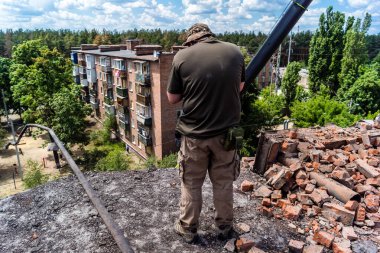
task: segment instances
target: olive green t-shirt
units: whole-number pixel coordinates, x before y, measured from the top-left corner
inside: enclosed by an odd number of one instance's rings
[[[241,103],[240,102],[240,83],[244,82],[245,74],[244,59],[239,49],[236,45],[211,38],[196,44],[180,51],[175,55],[169,77],[168,85],[167,89],[169,93],[182,95],[183,108],[177,123],[177,131],[186,136],[197,138],[209,138],[224,133],[230,127],[238,124],[240,120]]]

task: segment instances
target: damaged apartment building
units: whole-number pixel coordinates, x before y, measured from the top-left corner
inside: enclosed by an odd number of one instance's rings
[[[180,105],[170,105],[166,96],[167,81],[174,55],[181,47],[173,47],[171,52],[163,52],[160,45],[142,45],[141,40],[126,40],[124,45],[115,45],[99,46],[91,44],[82,44],[80,48],[72,48],[71,57],[73,65],[73,74],[75,82],[82,86],[82,98],[92,106],[95,117],[103,123],[107,117],[116,117],[117,127],[115,134],[131,148],[142,157],[154,156],[160,159],[165,156],[177,150],[175,143],[174,133],[177,112]]]

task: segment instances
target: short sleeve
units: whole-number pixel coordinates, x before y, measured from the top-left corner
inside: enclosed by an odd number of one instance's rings
[[[173,61],[172,67],[170,72],[169,75],[168,82],[167,91],[172,94],[183,94],[183,84],[182,79],[179,72],[178,68],[175,63],[175,61]]]
[[[244,57],[243,60],[242,64],[241,77],[241,82],[245,82],[245,66]]]

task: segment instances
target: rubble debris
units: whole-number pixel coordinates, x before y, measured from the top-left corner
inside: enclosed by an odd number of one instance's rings
[[[335,236],[325,231],[319,230],[314,233],[313,240],[322,245],[328,248],[330,248],[335,237]]]
[[[224,247],[225,250],[229,252],[235,252],[235,245],[236,239],[234,238],[229,240],[228,240]]]
[[[251,228],[248,224],[244,223],[237,223],[236,226],[239,232],[243,233],[247,233],[250,232]]]
[[[324,247],[320,245],[309,245],[304,247],[303,253],[323,253],[324,251]]]
[[[351,244],[351,246],[353,253],[378,253],[378,248],[374,242],[367,240],[364,241],[360,240],[361,241],[356,241]]]
[[[294,240],[290,240],[289,245],[289,252],[292,253],[302,253],[305,243],[300,241]]]
[[[258,150],[253,166],[248,166],[255,172],[264,176],[265,183],[254,192],[254,197],[263,198],[261,209],[263,213],[269,217],[282,218],[301,221],[305,219],[310,221],[309,227],[296,225],[294,231],[302,231],[307,237],[308,243],[313,244],[319,243],[335,252],[355,252],[350,240],[356,243],[375,231],[375,236],[380,234],[376,228],[380,228],[380,209],[379,205],[380,191],[380,129],[368,127],[364,122],[357,127],[341,128],[333,125],[329,126],[303,129],[272,131],[261,134]],[[303,252],[321,252],[325,249],[319,245],[305,245]]]
[[[236,242],[236,248],[238,252],[245,252],[249,250],[255,245],[254,238],[247,234],[243,234],[245,235],[240,236],[238,240]]]
[[[245,192],[252,191],[254,186],[252,182],[247,180],[244,180],[241,184],[241,191]]]
[[[249,253],[266,253],[266,252],[256,247],[252,247],[248,252]]]

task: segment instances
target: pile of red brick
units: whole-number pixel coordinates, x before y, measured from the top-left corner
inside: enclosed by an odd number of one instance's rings
[[[322,252],[325,246],[335,252],[351,252],[351,241],[358,240],[357,228],[366,231],[379,240],[380,218],[379,202],[380,192],[380,130],[372,129],[370,125],[363,124],[359,127],[343,128],[332,126],[321,128],[312,128],[277,132],[270,138],[276,138],[273,142],[278,144],[276,149],[274,144],[269,152],[254,159],[273,159],[265,164],[265,172],[261,175],[266,179],[266,184],[258,185],[245,180],[241,185],[241,190],[245,192],[253,191],[252,196],[256,198],[262,198],[262,204],[261,208],[264,215],[281,219],[309,221],[308,226],[299,229],[294,225],[296,231],[308,237],[306,243],[292,240],[289,244],[289,252]],[[254,169],[251,158],[243,158],[241,167]]]

